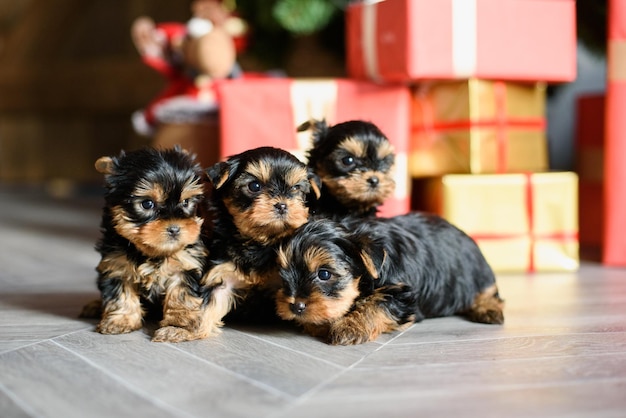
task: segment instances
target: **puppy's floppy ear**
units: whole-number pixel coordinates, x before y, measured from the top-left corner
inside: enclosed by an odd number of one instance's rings
[[[174,151],[188,156],[193,160],[196,160],[197,158],[197,154],[195,153],[191,153],[188,149],[184,148],[179,144],[175,144],[173,148]]]
[[[297,132],[303,132],[309,130],[317,131],[326,127],[326,124],[325,120],[309,119],[297,127]]]
[[[382,243],[380,243],[365,237],[361,237],[359,241],[361,246],[360,257],[367,272],[375,279],[379,279],[379,273],[386,261],[387,257],[387,253]]]
[[[311,127],[313,122],[313,120],[311,119],[299,125],[296,129],[297,132],[303,132],[308,130],[312,128]]]
[[[239,160],[231,158],[227,160],[219,162],[208,168],[206,171],[210,181],[213,185],[215,189],[219,189],[233,176],[237,169],[239,164]]]
[[[320,177],[311,170],[309,170],[308,173],[308,179],[312,190],[315,195],[316,199],[320,199],[321,193],[322,183]]]
[[[285,249],[283,245],[281,244],[277,250],[277,260],[279,267],[283,268],[283,269],[288,267],[290,263]]]
[[[117,161],[114,157],[104,156],[97,159],[94,165],[97,171],[105,175],[110,175],[115,173],[115,168]]]
[[[381,254],[375,254],[374,256],[369,252],[363,249],[360,254],[361,258],[363,262],[364,266],[369,274],[375,279],[379,279],[379,271],[382,267],[386,260],[387,254],[383,249]]]
[[[301,124],[297,129],[297,132],[303,132],[309,130],[313,130],[312,139],[314,145],[319,141],[321,137],[325,136],[328,129],[328,125],[324,119],[321,120],[311,119]]]

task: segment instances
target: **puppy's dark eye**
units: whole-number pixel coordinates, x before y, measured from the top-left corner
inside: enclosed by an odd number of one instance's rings
[[[190,202],[189,203],[189,199],[184,199],[181,203],[181,205],[185,208],[187,208],[188,207]]]
[[[155,206],[155,204],[153,200],[149,199],[146,199],[141,202],[141,204],[142,208],[146,210],[150,210],[154,208]]]
[[[256,193],[260,191],[262,187],[260,182],[256,181],[250,181],[252,182],[248,183],[248,188],[250,192]]]
[[[342,158],[341,162],[346,166],[351,166],[355,164],[355,160],[354,157],[350,156],[345,156],[347,157]]]
[[[332,276],[332,275],[329,270],[323,269],[319,269],[321,270],[318,270],[317,276],[320,280],[325,281],[329,280]]]
[[[299,185],[295,185],[291,187],[291,191],[294,192],[299,192],[301,190],[301,186]]]

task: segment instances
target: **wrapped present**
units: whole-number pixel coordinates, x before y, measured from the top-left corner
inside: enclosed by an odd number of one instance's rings
[[[577,100],[576,131],[576,165],[575,170],[579,177],[579,226],[581,257],[598,261],[603,239],[604,205],[603,179],[604,161],[604,132],[605,110],[605,94],[581,96]]]
[[[574,0],[386,0],[354,2],[347,7],[346,16],[347,71],[354,78],[403,82],[408,80],[481,78],[514,80],[563,82],[575,80],[576,74],[576,32]]]
[[[257,79],[238,79],[221,82],[218,86],[220,106],[221,155],[225,157],[259,146],[271,146],[286,149],[305,161],[305,151],[311,147],[311,132],[296,133],[297,126],[312,118],[325,119],[331,124],[356,119],[367,120],[377,125],[393,144],[396,154],[395,174],[396,188],[395,194],[381,208],[381,215],[389,216],[404,213],[409,210],[409,188],[407,162],[410,93],[407,86],[382,86],[373,83],[343,79],[312,79],[261,78]]]
[[[541,83],[519,83],[471,79],[464,81],[422,83],[413,89],[411,108],[411,135],[409,151],[409,171],[413,177],[434,176],[451,173],[497,173],[546,170],[548,164],[545,113],[545,85]]]
[[[606,146],[604,174],[604,193],[605,193],[603,262],[608,265],[621,266],[626,266],[626,215],[626,164],[624,164],[624,155],[626,155],[626,119],[624,115],[626,111],[626,0],[609,0],[607,76],[605,134]]]
[[[421,199],[415,208],[439,214],[460,228],[477,241],[487,260],[496,272],[527,272],[576,271],[579,265],[577,198],[577,175],[571,172],[552,172],[546,173],[466,175],[446,175],[441,177],[418,180]]]

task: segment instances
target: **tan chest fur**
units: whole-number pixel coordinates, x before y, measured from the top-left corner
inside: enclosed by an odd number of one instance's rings
[[[119,277],[125,285],[129,285],[142,292],[149,293],[165,293],[170,288],[179,284],[183,279],[184,271],[195,270],[200,272],[202,267],[200,261],[205,254],[202,249],[184,249],[167,257],[156,259],[149,259],[144,263],[136,264],[128,259],[127,255],[121,252],[109,254],[102,259],[97,268],[101,274],[111,277]]]

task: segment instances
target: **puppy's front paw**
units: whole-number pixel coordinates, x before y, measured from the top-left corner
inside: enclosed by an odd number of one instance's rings
[[[373,335],[363,324],[353,318],[348,317],[344,317],[331,325],[328,335],[328,343],[334,345],[352,345],[361,344],[375,339],[378,335]]]
[[[197,332],[192,332],[184,328],[173,326],[166,326],[156,330],[154,335],[152,339],[153,342],[169,342],[173,343],[196,340],[204,338],[208,335],[204,335]]]
[[[96,331],[102,334],[120,334],[129,333],[136,330],[140,329],[142,325],[141,319],[137,320],[126,316],[109,316],[102,319],[97,326]]]
[[[504,323],[504,316],[502,310],[497,308],[493,308],[489,309],[486,309],[482,311],[474,313],[474,321],[489,324],[495,324],[500,325]]]

